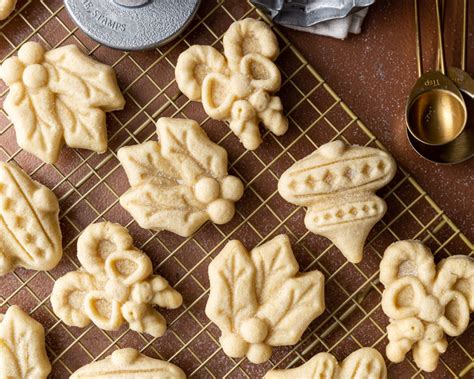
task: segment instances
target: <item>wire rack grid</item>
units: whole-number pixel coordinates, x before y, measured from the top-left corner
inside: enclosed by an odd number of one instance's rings
[[[452,254],[473,255],[473,245],[450,220],[408,173],[400,168],[394,180],[381,193],[388,204],[388,213],[375,227],[368,238],[363,262],[358,265],[349,264],[329,241],[308,232],[303,225],[304,211],[283,201],[276,191],[278,178],[292,163],[313,151],[319,145],[338,138],[356,144],[385,148],[308,63],[276,27],[281,49],[278,63],[284,80],[280,94],[290,122],[290,129],[285,136],[277,138],[270,133],[264,133],[264,144],[256,151],[245,151],[226,125],[207,118],[200,103],[191,102],[179,92],[174,79],[174,67],[178,54],[194,43],[209,44],[221,49],[221,36],[233,21],[247,17],[263,17],[249,2],[236,0],[204,0],[196,18],[180,38],[166,46],[146,52],[127,53],[106,48],[90,40],[71,21],[61,0],[19,1],[14,15],[0,26],[0,61],[15,54],[22,43],[35,39],[51,49],[72,42],[97,59],[114,67],[127,101],[125,110],[108,115],[109,148],[106,154],[99,155],[86,151],[64,149],[56,165],[44,164],[16,146],[13,128],[4,111],[0,109],[0,159],[17,163],[33,177],[53,189],[59,199],[61,211],[60,217],[65,255],[60,264],[49,272],[34,272],[20,269],[0,279],[0,311],[16,303],[45,325],[47,350],[54,369],[50,378],[66,378],[77,369],[90,361],[102,359],[116,349],[133,346],[150,356],[168,360],[182,367],[191,378],[259,378],[272,367],[289,367],[301,364],[318,352],[329,351],[341,360],[352,351],[363,346],[373,346],[383,353],[387,341],[385,328],[388,322],[380,307],[382,287],[378,281],[378,268],[384,249],[395,240],[413,238],[423,240],[433,251],[437,260]],[[204,310],[209,289],[207,266],[229,239],[240,239],[249,249],[281,233],[289,234],[302,271],[318,269],[326,276],[326,310],[307,330],[297,345],[275,349],[270,361],[261,365],[250,364],[246,359],[234,360],[224,355],[218,344],[219,330],[205,317]],[[161,116],[193,118],[199,122],[213,140],[226,148],[229,154],[230,172],[243,180],[246,186],[244,198],[238,203],[236,217],[228,224],[220,226],[207,223],[191,238],[182,238],[167,232],[154,233],[140,228],[118,204],[118,198],[129,186],[115,154],[119,147],[156,139],[154,123]],[[129,227],[136,244],[151,257],[156,271],[168,279],[184,296],[184,305],[176,310],[163,312],[169,324],[166,335],[157,339],[135,333],[125,327],[115,332],[105,332],[92,325],[83,329],[66,327],[53,313],[49,299],[54,280],[79,266],[75,250],[76,238],[88,224],[102,220],[117,222]],[[400,364],[388,364],[389,375],[396,377],[474,377],[474,329],[472,321],[463,336],[449,340],[449,346],[436,371],[428,376],[417,368],[410,357]],[[0,86],[0,104],[8,92],[3,82]]]

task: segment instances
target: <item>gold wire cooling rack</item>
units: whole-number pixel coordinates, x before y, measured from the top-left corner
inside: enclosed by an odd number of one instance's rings
[[[36,40],[51,48],[70,43],[77,44],[97,59],[114,67],[127,100],[126,109],[108,116],[109,148],[106,154],[99,155],[86,151],[64,149],[59,162],[53,166],[42,163],[16,146],[13,128],[4,111],[0,109],[0,160],[17,162],[33,177],[52,188],[59,198],[65,255],[59,266],[49,272],[34,272],[20,269],[0,279],[0,310],[5,311],[9,305],[18,304],[46,327],[47,350],[54,369],[50,378],[68,378],[71,373],[90,361],[104,358],[115,349],[132,346],[151,356],[168,360],[182,367],[191,378],[259,378],[272,367],[288,367],[301,364],[318,352],[329,351],[341,359],[360,346],[372,346],[383,352],[387,341],[385,329],[388,322],[380,307],[382,288],[378,281],[378,266],[384,250],[394,240],[412,238],[421,239],[432,249],[438,260],[451,254],[473,254],[473,245],[403,168],[382,193],[388,204],[388,213],[372,231],[368,239],[363,262],[358,265],[349,264],[329,241],[308,232],[303,225],[304,211],[283,201],[277,193],[277,180],[286,168],[315,149],[319,145],[335,139],[383,148],[376,138],[289,42],[279,30],[275,29],[280,41],[281,53],[278,63],[285,79],[280,93],[291,124],[287,135],[277,138],[269,132],[264,137],[264,142],[257,151],[246,151],[226,126],[207,117],[199,103],[191,102],[180,93],[174,80],[174,65],[180,52],[192,44],[209,44],[221,49],[221,36],[233,20],[248,17],[263,17],[244,0],[204,0],[194,22],[179,39],[161,48],[146,52],[127,53],[106,48],[90,40],[71,21],[61,0],[19,1],[14,15],[2,24],[0,31],[0,61],[15,54],[21,44],[29,40]],[[209,285],[207,274],[207,265],[229,239],[240,239],[249,249],[281,233],[288,233],[302,270],[319,269],[326,277],[326,310],[309,328],[296,346],[275,349],[271,361],[261,365],[252,365],[246,360],[233,360],[224,355],[218,344],[219,330],[206,318],[204,311]],[[191,238],[184,239],[167,232],[155,233],[140,228],[118,204],[118,197],[129,185],[116,157],[118,147],[156,138],[154,123],[159,116],[187,117],[198,120],[210,137],[228,150],[232,172],[246,183],[246,194],[238,204],[236,217],[227,225],[206,224]],[[149,254],[157,271],[168,279],[184,296],[184,306],[177,310],[163,312],[170,325],[166,335],[158,339],[135,333],[124,327],[116,332],[105,332],[93,326],[83,329],[66,327],[52,312],[49,296],[55,279],[78,267],[75,246],[78,235],[88,224],[102,220],[118,222],[129,227],[137,245]],[[474,377],[474,322],[463,335],[449,341],[449,347],[436,371],[428,375],[418,370],[410,357],[400,364],[388,364],[389,376],[402,378],[417,377],[441,378],[456,377]],[[2,82],[0,86],[0,103],[6,97],[7,89]]]

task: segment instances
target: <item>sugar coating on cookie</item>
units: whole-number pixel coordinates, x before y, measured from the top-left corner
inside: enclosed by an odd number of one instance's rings
[[[23,170],[12,164],[0,162],[0,275],[11,272],[17,267],[21,267],[36,270],[50,270],[56,266],[62,257],[62,239],[58,216],[59,212],[58,200],[52,191],[43,185],[31,179]]]
[[[46,379],[51,370],[51,366],[46,352],[44,328],[41,324],[32,318],[20,308],[13,304],[4,315],[0,314],[0,378],[28,379]]]
[[[92,322],[100,328],[106,330],[118,330],[124,322],[128,322],[130,329],[157,337],[162,336],[166,330],[165,318],[152,306],[156,305],[165,308],[174,309],[182,305],[182,296],[168,284],[163,277],[153,274],[152,262],[148,256],[135,247],[127,229],[117,224],[104,222],[89,225],[78,239],[78,258],[82,266],[80,270],[71,272],[58,279],[54,285],[51,297],[51,301],[54,312],[63,322],[70,326],[85,327]]]
[[[247,357],[252,363],[262,363],[271,358],[272,346],[294,345],[298,342],[307,326],[324,311],[324,276],[318,271],[300,273],[298,264],[293,254],[289,239],[286,235],[279,235],[268,242],[248,252],[241,242],[236,240],[230,241],[209,265],[210,293],[205,311],[210,320],[217,324],[222,333],[219,340],[225,354],[234,358]]]
[[[290,203],[308,208],[304,222],[307,228],[312,232],[323,236],[331,240],[346,258],[353,263],[357,263],[362,260],[365,241],[372,227],[382,218],[386,211],[386,202],[375,195],[375,191],[389,183],[396,173],[396,164],[394,160],[389,154],[378,149],[353,145],[347,145],[338,140],[320,146],[316,151],[291,166],[279,179],[278,190],[281,196]]]
[[[117,84],[115,74],[112,68],[96,61],[81,52],[77,46],[70,45],[47,51],[37,42],[27,42],[21,46],[17,56],[6,59],[0,69],[0,78],[11,88],[4,102],[4,108],[14,126],[19,146],[48,163],[56,163],[64,141],[70,147],[87,149],[102,153],[107,150],[106,112],[123,109],[125,101]]]
[[[248,18],[233,23],[223,36],[224,56],[212,46],[194,45],[180,54],[175,71],[176,81],[181,91],[191,100],[202,101],[206,113],[213,119],[228,121],[231,129],[240,140],[246,149],[254,150],[262,143],[259,128],[259,123],[279,137],[287,132],[289,122],[283,114],[283,108],[280,98],[272,95],[281,87],[281,75],[274,61],[279,53],[278,40],[268,24],[254,19]]]
[[[420,369],[429,372],[434,371],[438,365],[439,355],[445,352],[448,345],[445,335],[460,336],[468,326],[471,313],[474,309],[474,259],[467,256],[457,255],[451,256],[443,260],[436,266],[431,251],[419,241],[408,240],[394,243],[387,248],[380,264],[380,280],[385,287],[382,298],[382,310],[391,319],[387,329],[389,343],[386,348],[386,355],[389,360],[396,363],[403,361],[407,353],[412,350],[414,361]]]
[[[133,348],[125,348],[114,351],[111,355],[104,359],[84,366],[73,373],[69,379],[94,378],[98,379],[103,378],[119,378],[154,379],[186,379],[185,373],[177,366],[168,362],[148,357]]]
[[[0,20],[3,20],[7,18],[13,11],[16,5],[16,0],[0,0]]]
[[[309,361],[298,367],[290,369],[274,369],[269,371],[264,377],[264,379],[294,379],[298,378],[313,379],[344,379],[348,378],[357,379],[387,379],[387,371],[384,359],[378,351],[372,348],[362,348],[353,352],[347,356],[340,365],[337,360],[332,354],[326,353],[319,353],[312,357]]]
[[[141,227],[158,231],[167,230],[184,237],[191,236],[207,219],[217,224],[227,223],[233,218],[235,211],[234,203],[242,197],[244,189],[242,182],[237,177],[228,175],[227,168],[228,159],[226,150],[211,141],[195,121],[182,119],[162,118],[157,121],[157,130],[159,142],[151,141],[142,144],[121,148],[118,152],[118,157],[128,177],[131,188],[120,197],[120,204],[128,211]]]

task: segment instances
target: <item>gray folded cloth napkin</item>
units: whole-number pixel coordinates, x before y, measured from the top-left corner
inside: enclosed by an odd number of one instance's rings
[[[360,34],[363,21],[368,11],[368,6],[374,3],[376,0],[251,0],[255,5],[267,12],[274,22],[290,28],[311,33],[340,39],[344,39],[348,37],[349,33],[356,34]]]
[[[305,27],[294,25],[285,25],[286,27],[297,30],[311,33],[340,39],[344,39],[348,37],[349,33],[356,34],[360,34],[363,21],[368,12],[368,6],[359,11],[342,18],[324,21],[314,25]]]

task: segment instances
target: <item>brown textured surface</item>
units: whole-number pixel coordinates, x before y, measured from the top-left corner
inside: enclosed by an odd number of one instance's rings
[[[71,372],[94,359],[100,359],[119,347],[133,346],[152,356],[170,360],[184,369],[189,376],[201,378],[216,377],[244,378],[261,376],[272,366],[298,365],[320,351],[331,351],[340,361],[359,346],[373,346],[382,352],[387,342],[385,330],[388,321],[380,307],[382,286],[377,282],[379,261],[386,246],[397,239],[416,238],[424,240],[436,255],[436,260],[450,254],[470,254],[472,246],[405,172],[400,169],[391,185],[379,192],[388,203],[388,213],[370,234],[363,261],[360,265],[349,264],[328,240],[307,232],[303,226],[304,211],[285,202],[276,191],[278,178],[292,163],[313,151],[316,146],[338,137],[357,144],[379,146],[370,132],[351,115],[298,54],[280,37],[282,53],[278,61],[283,73],[284,84],[280,93],[291,122],[289,133],[279,139],[267,132],[261,147],[255,152],[245,151],[225,124],[207,119],[200,103],[192,103],[179,95],[172,71],[178,55],[191,43],[222,45],[218,39],[235,17],[256,16],[244,0],[204,0],[198,17],[180,40],[154,51],[126,54],[99,46],[76,29],[59,0],[19,1],[20,12],[0,29],[0,60],[15,53],[22,42],[32,39],[50,47],[73,42],[101,61],[113,65],[127,100],[126,109],[108,116],[109,148],[106,154],[99,155],[86,151],[64,149],[57,164],[53,166],[43,164],[16,146],[13,127],[0,109],[0,160],[14,160],[36,179],[52,188],[59,198],[65,255],[58,267],[48,273],[19,270],[0,279],[0,310],[17,303],[45,325],[48,354],[53,364],[52,378],[67,378]],[[276,348],[271,361],[261,365],[252,365],[246,360],[231,360],[223,354],[216,342],[220,332],[205,316],[204,311],[209,285],[206,266],[229,239],[238,238],[248,249],[280,233],[288,233],[302,271],[317,269],[326,275],[326,310],[306,331],[301,342],[294,347]],[[199,121],[210,137],[229,151],[230,172],[242,178],[247,187],[243,200],[237,203],[237,215],[229,224],[218,226],[207,223],[189,240],[166,232],[156,233],[141,229],[118,204],[118,198],[128,187],[125,175],[115,156],[118,147],[156,139],[154,122],[158,116],[190,117]],[[105,219],[128,226],[136,244],[151,257],[157,272],[169,280],[184,295],[184,306],[176,310],[163,312],[170,325],[167,334],[158,340],[132,332],[125,327],[116,332],[104,332],[93,326],[83,329],[66,327],[52,314],[49,296],[55,279],[77,268],[76,243],[79,233],[90,223]],[[328,45],[326,52],[316,44],[304,48],[309,59],[325,75],[328,82],[342,92],[353,82],[361,80],[359,91],[346,98],[351,105],[372,107],[384,89],[382,84],[363,90],[361,75],[374,75],[374,70],[355,66],[342,74],[338,65],[351,65],[347,50],[334,47],[351,43],[319,39]],[[467,374],[474,357],[474,323],[461,337],[452,340],[436,372],[424,377],[449,378],[461,373]],[[389,365],[390,376],[403,378],[422,376],[409,358],[399,365]],[[374,127],[375,110],[369,117],[363,117],[385,143],[393,138],[387,125],[381,130]],[[374,46],[382,46],[375,33],[356,38],[367,38]],[[395,87],[396,79],[383,70],[387,83]],[[410,64],[404,63],[398,75],[413,71]],[[6,94],[6,87],[0,82],[0,105]],[[300,34],[283,31],[297,43]],[[386,15],[386,21],[397,31],[397,23]],[[406,160],[395,147],[391,148],[399,160]],[[390,60],[399,61],[398,51],[392,51]],[[396,116],[398,111],[389,105],[385,108]],[[377,24],[374,19],[368,19],[368,28]],[[355,62],[370,60],[362,54]],[[327,67],[319,67],[326,61]]]
[[[432,163],[421,158],[410,146],[405,133],[405,106],[408,95],[417,77],[415,51],[415,32],[413,6],[413,0],[378,0],[370,9],[363,26],[362,33],[357,36],[352,35],[344,41],[283,29],[284,33],[340,96],[374,133],[402,165],[406,168],[470,239],[474,240],[474,159],[456,165],[446,166]],[[460,65],[460,41],[462,30],[462,0],[446,1],[445,52],[448,65]],[[435,69],[436,50],[436,30],[434,0],[419,0],[423,40],[424,70]],[[474,1],[468,1],[468,30],[466,71],[474,76]],[[474,105],[474,100],[470,99],[471,109]]]

